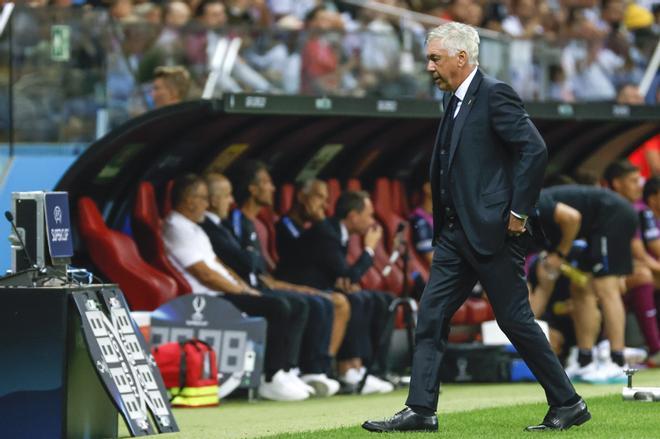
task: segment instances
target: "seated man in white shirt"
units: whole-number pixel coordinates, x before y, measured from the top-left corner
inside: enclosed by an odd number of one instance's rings
[[[308,308],[301,309],[286,298],[263,293],[249,286],[224,266],[216,256],[206,234],[197,223],[204,220],[204,214],[208,206],[208,190],[205,181],[192,173],[176,179],[172,191],[172,202],[173,210],[166,218],[163,225],[163,238],[169,258],[190,284],[194,293],[218,295],[249,315],[264,317],[268,323],[264,370],[264,374],[258,393],[263,398],[277,400],[302,400],[308,398],[313,391],[288,369],[294,365],[288,364],[293,352],[299,351],[300,339],[290,336],[302,330],[307,322]]]

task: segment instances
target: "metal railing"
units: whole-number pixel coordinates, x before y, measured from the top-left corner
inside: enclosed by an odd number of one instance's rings
[[[440,23],[441,19],[366,0],[344,0],[365,7],[373,7],[394,16],[392,26],[374,32],[365,28],[350,32],[295,31],[276,28],[229,27],[213,30],[194,22],[177,29],[151,25],[143,21],[116,22],[104,9],[70,8],[28,8],[2,9],[0,24],[6,23],[4,36],[0,36],[0,105],[8,105],[6,121],[0,120],[0,138],[18,142],[90,142],[122,123],[152,108],[151,86],[154,68],[159,65],[183,65],[189,70],[192,80],[191,97],[217,98],[224,92],[247,92],[323,96],[435,99],[440,95],[425,70],[424,43],[427,27]],[[480,67],[488,73],[511,83],[525,101],[544,101],[550,96],[550,67],[560,63],[561,49],[539,40],[514,40],[499,33],[481,29]]]

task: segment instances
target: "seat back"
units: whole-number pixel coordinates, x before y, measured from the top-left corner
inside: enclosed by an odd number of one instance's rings
[[[265,246],[267,253],[267,257],[270,258],[273,263],[273,268],[276,266],[279,260],[279,256],[277,252],[276,237],[275,225],[279,218],[270,208],[262,208],[256,217],[265,229],[265,234],[263,230],[260,239],[263,237],[262,247]],[[261,225],[256,224],[256,228]]]
[[[410,213],[410,210],[405,188],[401,180],[396,179],[391,181],[392,199],[392,209],[395,213],[404,218],[408,217]]]
[[[284,215],[289,212],[292,207],[294,202],[295,190],[295,186],[290,183],[285,183],[280,186],[279,192],[279,196],[278,211],[280,215]]]
[[[346,189],[349,190],[354,191],[358,191],[362,190],[362,185],[359,179],[355,178],[350,178],[347,182]]]
[[[276,267],[276,261],[272,255],[269,250],[269,243],[271,234],[268,228],[264,222],[258,217],[254,220],[254,224],[255,228],[260,244],[261,248],[261,252],[265,260],[267,268],[269,272],[273,272]]]
[[[403,217],[393,211],[392,183],[387,178],[380,178],[376,180],[372,197],[376,218],[383,226],[385,232],[383,239],[386,248],[391,255],[394,249],[392,247],[399,225],[403,223],[406,225],[404,229],[404,237],[408,242],[409,257],[407,270],[409,285],[413,278],[412,273],[416,272],[420,273],[425,280],[428,279],[428,269],[426,265],[415,250],[411,240],[412,236],[409,224],[405,221]],[[400,259],[396,265],[403,271],[403,265]]]
[[[107,227],[94,201],[88,197],[81,197],[78,202],[78,227],[92,261],[110,281],[117,283],[125,295],[132,310],[152,311],[164,303],[176,297],[177,293],[177,285],[173,279],[157,270],[145,262],[140,255],[136,246],[132,239],[123,233],[112,230]]]
[[[328,192],[328,203],[326,213],[329,217],[334,215],[336,202],[339,197],[341,193],[341,186],[339,180],[335,178],[330,178],[332,179],[327,180]]]
[[[174,180],[170,180],[166,183],[165,188],[161,202],[161,207],[160,211],[161,217],[165,217],[172,211],[172,207],[171,196],[174,183]]]
[[[383,280],[383,278],[376,268],[372,266],[363,276],[360,280],[361,287],[367,290],[386,290]],[[360,237],[356,235],[352,235],[349,239],[347,257],[348,264],[353,264],[362,253],[363,251],[362,241]]]
[[[192,292],[190,285],[179,271],[173,266],[168,257],[162,237],[162,221],[159,214],[153,185],[150,182],[144,181],[138,185],[133,212],[133,234],[140,252],[145,261],[157,269],[174,279],[177,285],[179,295],[187,294]]]

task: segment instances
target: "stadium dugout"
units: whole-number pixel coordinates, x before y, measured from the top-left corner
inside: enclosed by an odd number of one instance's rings
[[[192,101],[149,112],[119,127],[91,145],[68,170],[55,189],[69,192],[72,207],[83,197],[89,197],[95,202],[108,227],[132,235],[131,218],[138,186],[145,181],[152,183],[161,206],[170,180],[186,172],[202,173],[208,170],[231,172],[231,168],[246,159],[259,159],[268,164],[277,188],[283,188],[282,207],[290,203],[291,183],[307,178],[320,178],[345,187],[361,187],[375,192],[379,178],[384,177],[393,182],[392,191],[398,198],[391,203],[397,215],[405,217],[411,186],[427,173],[433,138],[441,113],[438,102],[430,101],[294,97],[238,94],[225,95],[224,99]],[[547,177],[577,171],[587,171],[600,176],[603,166],[614,159],[625,156],[645,141],[660,132],[657,107],[604,104],[532,104],[527,104],[527,110],[547,143],[550,159]],[[92,266],[83,240],[76,236],[78,264]],[[381,194],[379,200],[388,199]]]

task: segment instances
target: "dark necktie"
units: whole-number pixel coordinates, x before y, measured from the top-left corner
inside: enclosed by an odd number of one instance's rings
[[[446,122],[444,126],[443,139],[443,144],[448,150],[451,140],[451,136],[453,131],[454,123],[454,116],[457,105],[459,99],[453,94],[448,104],[445,117],[447,118]]]
[[[444,117],[445,119],[443,124],[439,147],[440,151],[440,194],[441,204],[445,207],[453,208],[453,204],[450,193],[449,164],[449,156],[451,139],[454,123],[454,114],[457,106],[458,98],[453,94],[446,109]]]

